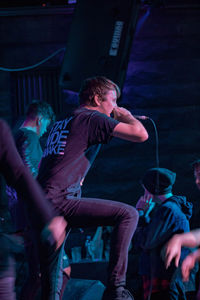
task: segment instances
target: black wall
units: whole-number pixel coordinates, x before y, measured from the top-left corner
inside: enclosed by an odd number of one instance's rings
[[[200,94],[199,79],[200,51],[200,8],[196,7],[153,7],[143,6],[140,11],[139,26],[132,45],[129,63],[121,101],[121,105],[130,109],[133,113],[148,115],[153,119],[157,127],[159,139],[159,152],[160,166],[169,168],[177,172],[177,181],[175,187],[175,193],[187,195],[194,204],[195,208],[192,226],[198,226],[199,212],[199,193],[195,185],[192,171],[189,165],[192,160],[200,156],[199,114],[200,110],[199,98]],[[45,11],[17,11],[0,16],[1,37],[0,42],[1,51],[0,60],[0,65],[12,68],[31,65],[46,57],[58,49],[66,46],[67,38],[73,15],[73,10],[49,9]],[[139,181],[146,169],[155,165],[156,148],[154,127],[150,121],[144,121],[150,136],[148,141],[142,144],[134,144],[115,139],[111,141],[110,145],[104,146],[93,167],[86,178],[83,191],[84,195],[107,198],[126,202],[134,205],[142,192]],[[0,116],[8,120],[11,124],[13,116],[12,103],[15,96],[12,86],[12,73],[0,71]],[[63,106],[66,111],[70,111],[77,103],[76,95],[70,95],[64,92],[62,96]],[[40,67],[42,68],[53,67],[61,69],[64,53],[60,53]]]

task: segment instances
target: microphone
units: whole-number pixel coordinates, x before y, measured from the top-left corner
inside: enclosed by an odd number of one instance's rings
[[[135,117],[137,119],[142,120],[146,120],[151,119],[149,117],[145,116],[133,115],[133,117]]]

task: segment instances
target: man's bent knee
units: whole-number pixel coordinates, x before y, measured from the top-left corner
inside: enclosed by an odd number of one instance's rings
[[[125,204],[123,208],[123,215],[126,219],[133,220],[135,224],[137,221],[138,223],[139,216],[138,211],[133,206],[126,204]]]

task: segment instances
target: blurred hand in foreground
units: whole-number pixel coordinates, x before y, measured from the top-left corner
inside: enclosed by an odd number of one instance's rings
[[[52,234],[56,242],[56,249],[58,249],[62,244],[65,238],[66,232],[66,228],[67,224],[66,220],[62,217],[61,216],[57,216],[52,219],[48,226],[48,228]]]

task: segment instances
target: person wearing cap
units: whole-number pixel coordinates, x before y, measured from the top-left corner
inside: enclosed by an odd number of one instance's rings
[[[164,262],[161,257],[161,251],[166,242],[175,234],[179,232],[188,232],[190,229],[189,224],[189,220],[192,215],[192,204],[186,200],[186,197],[182,196],[173,195],[172,190],[177,174],[165,168],[150,168],[145,174],[142,180],[142,185],[144,189],[144,194],[138,201],[136,207],[138,209],[140,216],[139,224],[136,232],[134,236],[134,247],[142,250],[140,258],[139,269],[143,279],[143,290],[144,300],[149,299],[153,300],[160,299],[164,300],[177,299],[186,299],[185,291],[196,289],[195,288],[192,283],[192,277],[194,280],[194,274],[191,274],[191,281],[187,288],[186,287],[182,280],[180,269],[172,265],[166,270]],[[181,261],[188,253],[189,249],[183,249],[181,253]],[[195,269],[193,273],[197,272]]]

